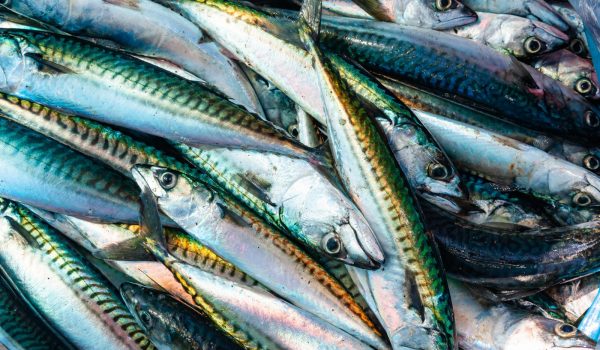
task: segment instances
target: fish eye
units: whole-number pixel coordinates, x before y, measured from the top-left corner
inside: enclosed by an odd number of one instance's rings
[[[575,90],[579,93],[583,95],[590,95],[595,93],[595,87],[591,80],[587,78],[580,78],[575,84]]]
[[[325,251],[327,253],[331,255],[335,255],[340,253],[342,248],[342,244],[341,241],[338,236],[334,233],[329,233],[323,237],[322,242],[322,247]]]
[[[139,314],[140,321],[141,321],[146,328],[149,328],[152,324],[152,318],[149,313],[145,311],[141,311]]]
[[[177,183],[177,175],[171,172],[166,171],[159,175],[159,182],[162,187],[167,190],[174,188]]]
[[[446,11],[450,9],[451,8],[453,4],[453,0],[436,0],[436,4],[435,5],[437,10],[442,11]]]
[[[583,192],[579,192],[573,196],[573,203],[577,205],[577,206],[584,207],[589,206],[592,202],[592,198],[587,194]]]
[[[598,170],[600,167],[600,159],[594,155],[586,155],[583,159],[583,163],[585,168],[589,170],[594,171]]]
[[[596,128],[600,126],[600,118],[593,112],[589,110],[585,112],[584,117],[585,122],[588,127],[592,128]]]
[[[580,39],[575,39],[570,42],[569,47],[572,52],[578,55],[581,55],[585,53],[585,47],[583,43]]]
[[[427,171],[429,176],[434,179],[439,180],[443,180],[447,179],[450,175],[450,172],[447,167],[442,164],[438,163],[433,163],[428,166],[428,167]]]
[[[539,53],[546,48],[546,44],[534,36],[530,36],[532,37],[527,38],[524,43],[524,47],[525,51],[529,54],[535,54]]]
[[[575,336],[577,332],[577,329],[573,326],[569,324],[561,323],[560,323],[555,326],[555,333],[559,336],[563,338],[569,338]]]
[[[294,138],[298,138],[299,134],[298,126],[297,124],[293,124],[288,127],[288,131],[292,137],[293,136]]]

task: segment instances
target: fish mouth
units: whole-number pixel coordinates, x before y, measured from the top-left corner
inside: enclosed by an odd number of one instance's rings
[[[155,176],[154,167],[143,165],[135,165],[131,170],[131,174],[140,189],[148,189],[158,198],[166,196],[166,191],[162,187]]]
[[[126,305],[132,305],[134,301],[134,286],[132,283],[128,282],[124,282],[120,287],[120,294]]]
[[[464,215],[470,213],[484,213],[485,211],[475,203],[466,198],[443,194],[437,194],[433,195],[426,192],[423,192],[419,195],[428,202],[440,208],[448,211],[457,215]]]
[[[377,269],[384,263],[385,259],[384,253],[374,233],[371,228],[364,219],[358,218],[351,214],[347,224],[340,226],[340,236],[347,253],[346,258],[351,265],[369,269]]]

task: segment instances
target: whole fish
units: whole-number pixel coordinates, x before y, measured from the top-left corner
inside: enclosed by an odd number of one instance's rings
[[[550,25],[554,26],[563,31],[567,31],[570,27],[557,12],[557,11],[544,0],[461,0],[465,5],[476,11],[488,12],[502,14],[509,14],[524,17],[533,17]]]
[[[230,198],[200,185],[185,175],[165,168],[142,166],[137,165],[134,169],[133,174],[141,188],[149,187],[156,196],[160,209],[190,235],[222,258],[230,262],[284,299],[375,347],[382,348],[387,347],[380,338],[373,324],[344,288],[317,263],[273,227],[234,202]],[[338,248],[332,245],[331,249]]]
[[[253,112],[263,114],[260,104],[248,80],[237,64],[227,57],[215,43],[210,42],[197,27],[177,14],[149,0],[121,1],[87,0],[17,0],[6,2],[5,6],[23,15],[49,24],[74,35],[110,40],[125,50],[141,55],[168,60],[180,66],[205,81]]]
[[[365,0],[358,0],[354,2],[370,15],[378,20],[392,22],[405,25],[442,30],[457,27],[471,23],[477,19],[477,15],[460,1],[456,0],[379,0],[375,1]],[[327,4],[323,4],[325,8],[328,8]],[[346,8],[351,5],[345,4]],[[338,0],[336,2],[343,2]]]
[[[600,69],[600,28],[599,24],[600,12],[600,5],[597,1],[583,0],[569,0],[569,2],[579,15],[584,25],[584,31],[589,51],[597,71]]]
[[[441,251],[445,266],[451,276],[473,284],[503,290],[522,290],[541,289],[582,276],[593,273],[600,268],[600,261],[597,248],[600,243],[597,235],[600,228],[598,221],[569,227],[541,229],[518,232],[513,230],[489,229],[471,224],[454,215],[442,211],[422,201],[428,224],[435,236]]]
[[[234,149],[199,147],[195,148],[180,144],[175,146],[189,161],[208,174],[214,181],[234,195],[239,200],[265,217],[267,221],[282,229],[304,245],[321,255],[336,259],[355,266],[372,269],[378,267],[385,258],[377,240],[363,215],[347,196],[337,188],[327,174],[306,161],[270,153]]]
[[[4,92],[39,103],[54,106],[61,110],[150,134],[192,144],[207,144],[265,150],[312,159],[320,158],[316,154],[297,142],[288,138],[271,124],[230,101],[219,93],[197,82],[186,80],[155,66],[122,53],[71,37],[37,31],[5,29],[0,34],[0,65],[3,69],[5,79],[0,88]]]
[[[26,209],[3,199],[0,223],[0,238],[3,248],[0,254],[0,263],[3,272],[14,289],[55,329],[77,348],[94,349],[155,349],[150,341],[138,326],[108,282],[85,260],[54,230],[45,224]]]
[[[440,115],[465,123],[489,130],[530,145],[563,159],[597,173],[600,169],[600,149],[596,147],[586,147],[578,145],[555,136],[551,136],[525,128],[516,124],[506,122],[496,118],[492,115],[479,111],[446,98],[398,81],[387,79],[381,79],[382,83],[388,88],[403,102],[413,109]]]
[[[565,50],[559,50],[559,51],[537,58],[532,64],[536,69],[569,87],[588,99],[596,100],[600,100],[600,83],[593,65],[591,61],[580,57],[569,51]]]
[[[158,210],[157,195],[164,199],[166,189],[160,184],[167,184],[163,181],[158,182],[152,170],[146,167],[135,166],[133,173],[141,188],[142,209],[141,216],[141,234],[145,237],[144,246],[149,251],[171,271],[175,277],[192,297],[195,304],[223,331],[246,349],[263,349],[267,348],[282,349],[362,349],[367,345],[327,322],[267,292],[229,281],[177,260],[166,251]]]
[[[90,219],[117,222],[129,222],[133,223],[138,221],[138,207],[134,183],[108,168],[94,162],[90,159],[39,134],[3,118],[0,118],[0,194],[5,197],[48,210]]]
[[[569,40],[568,36],[559,30],[542,22],[511,15],[496,14],[479,12],[477,22],[445,31],[461,37],[469,39],[492,48],[506,54],[521,58],[536,56],[555,51],[558,49],[567,45]]]
[[[540,198],[558,202],[576,207],[589,207],[598,205],[600,201],[600,178],[592,172],[550,155],[536,148],[503,136],[496,133],[442,117],[419,111],[417,114],[425,126],[429,129],[459,167],[502,185],[511,187],[526,193],[530,193]]]
[[[176,146],[191,162],[206,173],[208,177],[192,167],[153,147],[99,123],[78,117],[63,114],[38,104],[0,93],[0,115],[21,124],[101,161],[128,176],[132,167],[137,164],[157,165],[181,171],[207,183],[220,185],[243,203],[270,222],[285,230],[315,252],[359,266],[373,268],[383,259],[379,246],[363,216],[352,203],[319,168],[305,160],[269,153],[232,149],[206,149],[194,148],[180,144]],[[331,251],[326,247],[333,243],[338,249]],[[314,208],[315,203],[322,203],[321,209]]]
[[[59,336],[55,335],[37,316],[10,288],[6,282],[0,280],[0,328],[10,344],[6,344],[0,339],[0,344],[5,345],[7,349],[12,350],[11,345],[16,346],[17,350],[26,349],[49,349],[69,348],[70,344],[62,341]]]
[[[461,349],[470,350],[488,349],[493,350],[509,350],[525,349],[529,350],[566,349],[591,349],[595,348],[595,343],[579,332],[573,325],[531,314],[513,307],[501,303],[495,304],[479,299],[468,290],[466,286],[457,281],[449,280],[449,287],[451,292],[457,323],[457,336]]]
[[[299,25],[300,37],[313,58],[319,86],[327,114],[327,126],[329,139],[338,172],[350,195],[364,214],[382,246],[386,259],[381,269],[370,271],[353,269],[362,293],[378,315],[394,348],[455,348],[452,309],[445,283],[444,274],[435,245],[424,230],[416,200],[385,139],[379,132],[377,123],[367,115],[366,110],[356,101],[356,95],[352,93],[328,59],[323,56],[316,43],[319,33],[321,5],[319,0],[309,0],[304,2]]]
[[[390,76],[427,89],[496,115],[500,118],[537,130],[562,135],[581,135],[580,139],[594,137],[600,130],[600,118],[597,109],[576,93],[557,82],[505,55],[500,54],[492,49],[445,33],[400,26],[388,23],[336,17],[328,17],[324,23],[322,44],[330,49],[352,58],[369,70],[379,74]]]
[[[199,350],[208,349],[221,350],[240,349],[238,345],[221,333],[207,317],[177,301],[167,294],[136,284],[127,283],[120,286],[120,291],[124,301],[130,311],[147,334],[160,349],[182,349]]]

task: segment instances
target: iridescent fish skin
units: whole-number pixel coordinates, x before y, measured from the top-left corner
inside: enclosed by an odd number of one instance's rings
[[[72,113],[150,134],[192,144],[207,144],[265,150],[316,160],[321,160],[313,151],[286,136],[272,125],[199,82],[189,81],[155,66],[117,51],[72,37],[37,31],[15,30],[7,29],[0,32],[0,63],[5,77],[0,89],[10,94]]]
[[[379,132],[377,123],[369,117],[353,92],[349,89],[328,59],[323,56],[315,41],[318,36],[317,28],[314,12],[320,3],[313,0],[304,3],[299,29],[300,37],[313,58],[319,86],[327,114],[327,125],[329,140],[337,169],[342,181],[350,195],[364,214],[382,246],[386,259],[381,269],[370,271],[353,269],[355,274],[360,276],[358,283],[365,298],[376,312],[394,348],[407,347],[437,349],[455,348],[453,318],[443,270],[434,244],[424,229],[415,198],[385,139]],[[400,286],[414,290],[399,292]]]
[[[473,22],[477,19],[477,15],[469,8],[464,5],[461,1],[455,0],[444,1],[434,0],[356,0],[355,3],[376,19],[400,24],[432,29],[441,30],[448,29],[468,24]]]
[[[545,54],[556,50],[567,45],[569,38],[566,34],[551,26],[541,22],[511,15],[507,15],[479,12],[477,22],[464,26],[445,31],[447,32],[465,38],[469,39],[492,48],[506,54],[521,58],[533,57]]]
[[[25,16],[47,23],[73,35],[91,37],[110,40],[125,50],[141,55],[168,60],[182,67],[218,89],[252,112],[262,114],[262,110],[254,92],[243,72],[235,63],[224,55],[219,46],[208,41],[200,30],[191,23],[175,13],[149,0],[123,1],[88,0],[15,0],[8,2],[5,6]]]
[[[136,349],[149,350],[155,348],[137,325],[110,284],[78,253],[59,234],[26,209],[14,203],[2,199],[2,216],[0,220],[0,239],[4,248],[0,254],[0,262],[3,272],[14,289],[55,329],[77,348],[94,349]]]
[[[454,309],[457,320],[457,327],[458,339],[461,349],[468,350],[488,349],[493,350],[524,350],[571,349],[576,350],[591,349],[595,348],[595,343],[579,332],[575,326],[551,319],[531,314],[514,307],[500,303],[496,304],[480,300],[469,291],[466,285],[454,280],[449,280],[449,285],[453,300]]]
[[[152,340],[160,349],[182,350],[186,349],[195,350],[209,349],[214,350],[228,350],[241,349],[238,345],[228,338],[217,329],[207,317],[177,301],[166,293],[154,290],[137,284],[126,283],[121,285],[120,291],[124,301],[130,311]]]
[[[488,12],[502,14],[510,14],[525,17],[533,17],[550,25],[554,26],[563,31],[567,31],[570,27],[563,19],[546,1],[542,0],[462,0],[463,3],[476,11]]]
[[[532,64],[536,69],[569,87],[588,99],[595,100],[600,100],[600,83],[593,65],[591,61],[580,57],[569,51],[565,50],[558,51],[538,58]]]
[[[233,264],[266,287],[291,303],[321,318],[374,347],[385,348],[385,344],[380,338],[373,324],[344,288],[315,261],[282,234],[252,213],[235,202],[231,197],[205,187],[183,174],[159,167],[135,166],[133,174],[140,186],[149,186],[156,197],[160,210],[173,220],[185,231],[219,256]]]
[[[400,26],[388,23],[336,17],[330,17],[324,20],[322,44],[327,48],[348,56],[375,73],[392,77],[456,99],[464,103],[492,113],[505,120],[541,131],[568,136],[574,139],[579,135],[587,142],[600,133],[600,118],[597,109],[572,90],[517,61],[490,48],[444,33]]]
[[[0,118],[0,194],[4,197],[52,211],[85,218],[110,222],[138,222],[139,207],[134,183],[111,169],[95,162],[84,156],[39,134],[3,118]]]

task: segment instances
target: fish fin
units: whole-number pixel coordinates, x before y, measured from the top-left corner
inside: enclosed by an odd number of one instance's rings
[[[145,261],[154,260],[154,256],[143,249],[144,238],[140,236],[141,237],[136,237],[120,242],[109,245],[102,249],[97,250],[91,253],[94,257],[103,260],[135,261]]]
[[[140,3],[139,0],[102,0],[102,2],[113,5],[137,10],[141,7],[139,7]]]
[[[28,231],[13,218],[9,216],[4,217],[6,218],[12,228],[20,234],[30,246],[34,247],[39,248],[39,244],[35,238],[31,235],[29,231]]]
[[[159,209],[156,197],[152,192],[148,185],[144,186],[140,186],[141,190],[140,195],[140,235],[144,238],[153,240],[166,250],[167,245],[163,227],[161,222]]]
[[[511,59],[513,68],[517,71],[521,81],[522,85],[533,91],[536,90],[542,90],[534,78],[531,73],[525,66],[525,65],[512,55],[507,56]]]
[[[75,72],[69,68],[53,62],[46,60],[42,54],[36,53],[26,53],[25,56],[30,58],[37,62],[39,66],[39,71],[52,75],[68,74],[72,74]]]
[[[247,191],[251,193],[256,197],[272,206],[276,206],[275,205],[267,194],[266,192],[271,185],[255,177],[251,178],[238,173],[233,176],[236,181],[242,185]]]
[[[322,4],[322,0],[304,0],[301,7],[299,20],[300,26],[305,32],[309,34],[314,41],[317,42],[320,30]]]

